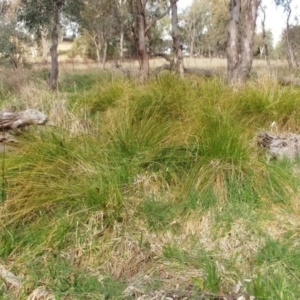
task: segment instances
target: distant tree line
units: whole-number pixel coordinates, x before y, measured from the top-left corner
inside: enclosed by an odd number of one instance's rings
[[[258,13],[263,14],[264,20],[267,13],[262,0],[238,0],[216,1],[194,0],[191,6],[179,14],[177,10],[177,0],[17,0],[0,0],[0,63],[17,68],[26,64],[26,59],[37,47],[43,63],[47,63],[49,51],[51,59],[51,70],[49,80],[50,89],[56,89],[59,70],[58,65],[58,43],[63,36],[74,38],[73,47],[69,54],[71,58],[79,55],[94,59],[104,70],[107,59],[113,59],[117,66],[121,65],[125,58],[137,58],[140,66],[140,80],[145,81],[149,73],[149,57],[158,55],[166,58],[172,67],[181,77],[184,73],[183,62],[183,55],[194,57],[226,57],[228,62],[228,80],[233,83],[245,81],[250,71],[254,57],[269,60],[273,57],[281,58],[285,55],[290,67],[299,67],[300,61],[300,25],[290,25],[291,5],[292,0],[274,0],[276,4],[282,6],[286,14],[286,27],[283,31],[281,41],[274,50],[272,31],[266,30],[262,21],[262,33],[255,33],[256,22]]]

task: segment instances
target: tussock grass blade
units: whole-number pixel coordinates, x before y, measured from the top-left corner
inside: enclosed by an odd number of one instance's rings
[[[263,149],[258,149],[255,140],[259,129],[267,129],[275,121],[274,131],[299,131],[299,91],[293,88],[282,88],[269,81],[250,83],[234,91],[219,79],[205,80],[194,77],[182,79],[168,73],[161,74],[141,86],[119,75],[107,72],[68,72],[61,77],[60,88],[62,92],[49,93],[38,78],[45,71],[33,72],[31,77],[14,78],[0,87],[0,94],[5,98],[3,104],[37,108],[49,115],[56,127],[30,128],[17,137],[19,141],[16,151],[7,153],[1,158],[3,163],[3,200],[0,204],[0,256],[3,264],[14,269],[14,274],[28,278],[18,298],[25,299],[31,291],[42,285],[53,292],[58,299],[123,299],[157,297],[173,294],[175,285],[185,295],[217,294],[236,295],[235,288],[241,282],[240,293],[263,299],[297,299],[299,292],[299,254],[297,249],[299,228],[298,179],[299,161],[268,161]],[[11,291],[1,290],[0,295],[10,300]]]

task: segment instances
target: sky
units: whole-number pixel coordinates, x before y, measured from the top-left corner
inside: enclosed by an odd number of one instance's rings
[[[266,30],[272,30],[273,34],[274,44],[275,46],[280,39],[282,30],[285,26],[286,19],[286,15],[281,7],[276,7],[273,0],[262,0],[265,7],[266,5],[266,20],[265,22]],[[299,0],[293,0],[291,5],[292,7],[292,14],[290,18],[290,23],[295,25],[295,16],[298,16],[300,21],[300,4]],[[193,0],[178,0],[178,7],[179,11],[185,9],[192,4]],[[260,18],[258,15],[257,32],[261,32],[261,23]],[[299,2],[297,7],[296,2]],[[220,0],[213,0],[218,1]]]

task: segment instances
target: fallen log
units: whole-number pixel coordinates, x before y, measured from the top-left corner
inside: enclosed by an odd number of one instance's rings
[[[214,75],[212,71],[208,69],[192,68],[184,68],[184,73],[189,74],[201,76],[209,78],[209,77],[213,77],[213,75]]]
[[[148,44],[147,47],[156,57],[162,57],[168,61],[170,63],[168,64],[164,64],[161,66],[154,69],[153,73],[156,75],[160,72],[164,70],[172,71],[175,70],[175,65],[174,61],[169,55],[162,53],[158,53],[152,49]],[[190,74],[199,76],[204,77],[213,77],[214,74],[213,73],[211,70],[198,68],[184,68],[184,73],[186,74]]]
[[[17,111],[15,107],[10,108],[6,108],[0,111],[0,153],[8,151],[12,151],[16,148],[9,145],[13,143],[18,143],[17,139],[11,134],[16,133],[20,133],[22,129],[28,126],[33,125],[56,125],[51,121],[49,120],[47,116],[43,113],[35,109],[27,109],[23,111]]]
[[[213,76],[214,75],[212,71],[207,69],[195,68],[184,68],[184,74],[188,74],[195,75],[208,78]],[[156,75],[162,71],[173,71],[174,69],[173,65],[171,64],[163,64],[163,65],[158,67],[153,70],[153,74]]]
[[[15,108],[7,108],[1,111],[0,112],[0,131],[5,131],[12,130],[16,132],[19,132],[21,128],[32,125],[54,125],[54,123],[50,121],[46,115],[38,110],[34,109],[27,109],[23,111],[18,111],[17,112]]]
[[[153,75],[156,75],[163,71],[168,70],[166,71],[171,71],[173,69],[171,65],[172,64],[164,64],[162,65],[158,67],[157,67],[152,71]]]
[[[258,134],[257,142],[259,146],[267,149],[272,158],[280,159],[287,158],[293,160],[300,155],[300,135],[295,134],[291,133],[282,133],[281,135],[277,135],[263,131]]]
[[[287,86],[299,86],[300,88],[300,80],[299,78],[285,77],[280,77],[278,78],[278,82],[280,85]]]

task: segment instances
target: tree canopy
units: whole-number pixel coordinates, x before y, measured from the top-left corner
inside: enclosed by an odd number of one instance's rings
[[[247,1],[237,0],[216,1],[194,0],[192,5],[177,15],[177,0],[9,0],[2,0],[0,4],[1,26],[0,42],[1,48],[1,60],[10,60],[16,68],[20,64],[21,58],[26,56],[26,50],[30,49],[30,43],[43,46],[43,61],[47,64],[47,56],[50,50],[51,60],[50,85],[54,90],[57,86],[58,66],[58,55],[57,46],[63,35],[76,25],[76,36],[77,40],[70,56],[74,57],[79,53],[97,61],[104,70],[107,57],[114,60],[116,66],[120,67],[124,57],[137,58],[141,68],[146,75],[149,71],[149,58],[151,54],[163,56],[172,63],[172,58],[167,56],[172,53],[178,53],[179,47],[181,53],[192,56],[217,57],[229,58],[228,53],[229,33],[236,38],[234,42],[238,54],[237,61],[245,49],[251,48],[248,52],[248,56],[251,61],[253,51],[255,58],[263,58],[273,52],[272,32],[266,30],[262,33],[255,33],[255,21],[257,16],[259,3],[263,4],[265,0],[251,0]],[[286,15],[286,27],[282,36],[285,40],[281,44],[291,67],[298,64],[298,40],[297,25],[290,25],[291,8],[292,0],[274,0],[275,4],[283,7]],[[3,16],[9,13],[13,15],[8,22],[4,20]],[[238,11],[233,12],[234,3],[239,3]],[[9,9],[14,2],[14,10]],[[174,39],[174,27],[177,37]],[[250,64],[243,70],[249,70]],[[236,27],[228,30],[230,25]]]

